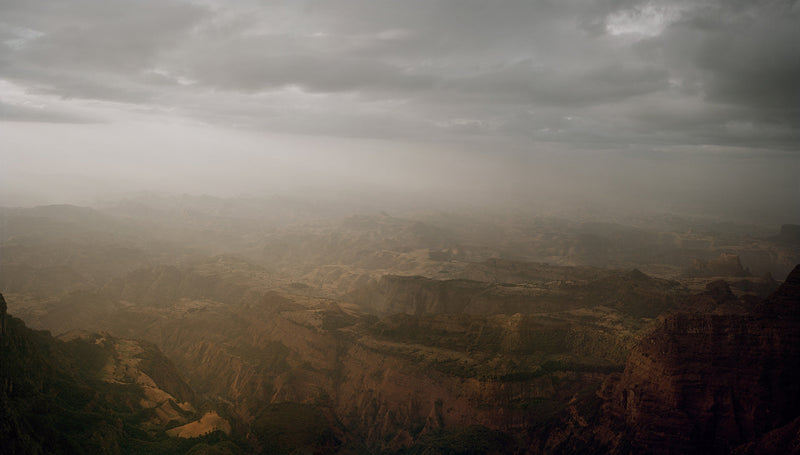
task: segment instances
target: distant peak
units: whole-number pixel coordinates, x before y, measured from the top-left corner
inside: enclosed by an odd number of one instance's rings
[[[800,300],[800,264],[797,264],[789,274],[784,282],[773,295],[773,297],[778,296],[792,296],[795,300]]]
[[[650,276],[639,270],[638,268],[635,268],[626,274],[626,277],[632,280],[637,281],[642,281],[649,280]]]
[[[716,280],[711,282],[706,285],[706,294],[711,296],[715,301],[719,303],[724,302],[730,300],[735,300],[736,298],[732,292],[728,283],[724,280]]]
[[[797,264],[780,287],[765,301],[757,308],[757,312],[770,315],[783,316],[788,316],[796,318],[800,318],[800,264]]]

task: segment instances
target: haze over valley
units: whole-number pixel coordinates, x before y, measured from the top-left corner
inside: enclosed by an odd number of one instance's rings
[[[205,1],[0,1],[0,452],[5,454],[96,453],[119,454],[571,454],[763,454],[800,452],[800,49],[800,3],[696,1],[421,2],[305,1],[282,3]]]

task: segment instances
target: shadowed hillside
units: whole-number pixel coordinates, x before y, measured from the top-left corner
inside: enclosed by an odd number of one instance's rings
[[[186,424],[199,417],[193,392],[180,377],[172,364],[152,345],[141,342],[118,339],[102,334],[74,333],[57,340],[47,333],[30,330],[20,320],[6,314],[5,301],[0,294],[2,329],[0,340],[0,447],[5,454],[80,454],[189,453],[215,453],[208,451],[218,450],[227,453],[245,453],[224,434],[230,432],[230,426],[210,427],[193,439],[171,438],[165,433],[166,429]]]

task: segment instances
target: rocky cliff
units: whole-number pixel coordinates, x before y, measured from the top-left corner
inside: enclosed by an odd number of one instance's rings
[[[321,450],[429,453],[468,442],[518,453],[635,452],[724,453],[744,443],[784,441],[780,433],[770,438],[768,433],[791,424],[796,413],[798,348],[796,275],[767,301],[760,304],[736,296],[724,281],[712,281],[702,293],[689,299],[678,283],[653,278],[637,270],[594,272],[586,268],[570,279],[568,268],[507,266],[520,283],[514,284],[392,276],[373,284],[362,302],[383,316],[365,315],[354,305],[322,298],[267,291],[259,283],[264,269],[254,269],[231,279],[218,275],[230,263],[225,260],[212,265],[216,279],[200,280],[209,270],[200,268],[176,275],[168,268],[153,269],[112,294],[132,301],[86,302],[64,308],[85,309],[76,320],[92,329],[105,328],[116,335],[86,340],[136,337],[158,345],[175,363],[201,398],[227,402],[232,433],[241,435],[256,452],[290,447],[275,428],[297,431],[298,437]],[[180,404],[180,385],[158,377],[159,360],[150,368],[136,349],[123,344],[120,348],[142,373],[157,383]],[[173,434],[191,434],[221,417],[208,413],[187,423],[172,421]],[[182,283],[177,294],[158,300],[159,283]],[[658,320],[650,318],[682,301],[681,312]],[[654,323],[658,327],[628,356],[629,351]]]
[[[667,317],[659,328],[639,343],[628,359],[625,370],[610,396],[610,411],[626,423],[633,446],[638,451],[652,453],[728,453],[736,447],[790,423],[800,415],[800,266],[797,266],[779,290],[749,313],[742,315],[680,313]]]
[[[532,270],[516,272],[514,278],[526,282],[512,283],[487,282],[461,279],[438,280],[419,276],[406,276],[386,275],[350,294],[349,299],[366,311],[381,314],[403,313],[420,315],[430,313],[502,314],[555,312],[603,306],[614,308],[633,317],[654,317],[673,306],[683,291],[677,282],[653,278],[636,269],[629,271],[606,271],[593,273],[592,269],[576,268],[575,277],[570,277],[567,267],[555,267],[540,265],[539,279],[535,279]]]
[[[749,276],[751,272],[743,267],[739,256],[735,254],[724,253],[716,258],[707,260],[701,259],[694,259],[692,265],[684,271],[684,276],[699,277],[740,277]]]
[[[74,332],[56,340],[49,333],[30,330],[19,320],[3,313],[6,326],[0,345],[0,453],[7,454],[120,454],[145,450],[149,453],[184,453],[198,446],[213,446],[227,438],[221,433],[193,440],[169,437],[165,432],[168,427],[189,423],[199,417],[192,402],[194,394],[178,374],[174,366],[152,345],[131,340],[118,339],[105,334]],[[221,444],[232,449],[232,453],[241,453],[235,444],[227,441]],[[207,428],[206,433],[213,433],[216,428]]]

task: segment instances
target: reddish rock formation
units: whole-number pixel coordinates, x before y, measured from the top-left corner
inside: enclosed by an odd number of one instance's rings
[[[748,315],[675,314],[665,319],[662,326],[638,345],[631,354],[624,372],[612,395],[611,411],[626,422],[635,450],[650,453],[728,453],[734,448],[790,423],[800,415],[800,266],[797,266],[777,292]],[[715,284],[709,292],[721,296],[725,291]]]

